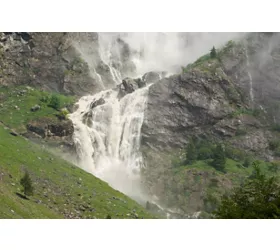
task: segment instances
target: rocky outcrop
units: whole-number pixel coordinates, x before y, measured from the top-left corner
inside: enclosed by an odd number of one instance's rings
[[[271,134],[267,128],[274,122],[278,123],[279,117],[278,101],[280,96],[279,81],[280,69],[277,55],[280,55],[280,40],[278,34],[255,33],[250,35],[243,40],[236,42],[231,41],[218,51],[218,56],[216,60],[205,59],[190,66],[184,73],[160,80],[151,86],[149,90],[149,95],[142,132],[142,145],[159,150],[170,150],[182,148],[187,142],[189,137],[194,135],[209,136],[222,140],[229,140],[243,132],[244,143],[234,143],[242,148],[255,152],[261,152],[261,155],[267,155],[267,143]]]
[[[118,97],[121,98],[127,94],[131,93],[138,89],[146,86],[146,84],[143,80],[139,79],[134,79],[130,78],[126,77],[128,78],[123,79],[121,84],[118,85],[116,89],[118,90]]]
[[[0,64],[1,70],[0,85],[20,85],[25,84],[43,89],[43,90],[54,91],[62,93],[72,94],[80,96],[94,90],[95,83],[90,76],[88,65],[81,59],[79,54],[71,44],[68,33],[23,33],[13,32],[8,34],[0,33]]]
[[[44,117],[32,121],[27,124],[27,131],[24,136],[41,144],[44,143],[43,142],[52,147],[59,147],[64,150],[64,153],[68,153],[75,152],[75,149],[72,137],[74,130],[74,128],[71,120],[61,120],[57,119],[57,120],[45,117]],[[41,140],[44,139],[44,141]]]
[[[216,77],[211,77],[198,71],[193,71],[181,75],[177,75],[161,80],[150,87],[149,92],[149,96],[145,118],[142,130],[143,137],[142,138],[143,145],[152,145],[160,149],[165,149],[179,148],[186,144],[190,136],[196,133],[211,132],[206,127],[210,127],[234,111],[227,97],[227,88],[233,87],[232,84],[225,79],[220,80]]]

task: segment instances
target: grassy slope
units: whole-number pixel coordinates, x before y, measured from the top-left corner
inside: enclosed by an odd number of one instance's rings
[[[59,113],[59,112],[48,106],[47,102],[41,100],[50,96],[50,93],[45,92],[38,90],[29,88],[25,86],[20,86],[16,88],[11,88],[0,86],[0,102],[2,105],[0,108],[0,120],[6,125],[14,129],[20,133],[26,132],[26,124],[30,121],[38,119],[36,118],[45,117],[50,118],[55,120],[57,119],[55,115]],[[57,94],[60,100],[60,104],[61,108],[73,103],[75,98],[71,96],[65,96]],[[31,108],[37,104],[41,105],[41,109],[35,112],[31,112]],[[3,100],[1,102],[1,96]],[[17,110],[16,105],[18,108]]]
[[[123,194],[111,188],[108,184],[42,149],[37,145],[20,136],[14,136],[10,134],[8,129],[0,124],[0,173],[3,175],[0,181],[0,218],[63,218],[65,214],[83,218],[105,218],[108,214],[113,218],[133,218],[133,211],[141,218],[153,218],[140,205]],[[34,183],[35,193],[29,200],[25,200],[19,197],[16,193],[21,193],[20,179],[23,175],[24,169],[28,170]]]
[[[48,96],[51,94],[22,86],[15,88],[9,88],[1,86],[0,89],[0,120],[4,123],[0,125],[0,218],[101,218],[105,218],[108,214],[113,218],[134,218],[136,213],[139,218],[152,218],[153,216],[149,214],[138,204],[123,194],[111,188],[108,184],[46,151],[40,146],[29,141],[25,138],[11,135],[9,128],[21,133],[26,132],[26,124],[31,121],[42,117],[46,117],[57,120],[56,115],[58,112],[42,101],[42,97]],[[20,178],[23,176],[25,169],[29,171],[35,187],[35,194],[28,200],[22,199],[16,193],[21,194]],[[74,98],[60,95],[61,107],[73,103]],[[41,109],[35,112],[31,112],[30,108],[37,104],[41,105]],[[7,125],[6,129],[3,124]],[[24,90],[23,94],[20,93]]]

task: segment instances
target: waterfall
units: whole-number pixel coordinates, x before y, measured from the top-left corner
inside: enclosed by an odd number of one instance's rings
[[[250,97],[252,102],[254,102],[253,86],[252,76],[250,72],[250,64],[248,54],[247,49],[246,47],[245,52],[246,59],[247,71],[249,79],[250,89]]]
[[[78,103],[79,107],[70,117],[73,122],[75,130],[73,138],[77,148],[80,159],[80,164],[83,169],[108,182],[112,187],[133,197],[142,195],[136,193],[140,191],[140,170],[143,165],[142,158],[140,151],[141,128],[143,121],[149,85],[143,88],[126,95],[119,100],[117,90],[106,90],[92,96],[86,96],[81,98]],[[96,102],[102,103],[94,108],[93,106]]]
[[[79,35],[73,35],[73,45],[88,65],[92,77],[100,86],[98,93],[82,97],[78,102],[78,109],[69,116],[74,125],[74,133],[73,138],[79,159],[78,163],[80,167],[107,182],[114,188],[139,201],[145,202],[149,199],[141,190],[140,170],[144,165],[140,149],[141,143],[141,130],[148,96],[149,88],[152,83],[141,88],[136,88],[135,91],[120,98],[117,85],[121,84],[123,78],[128,77],[138,78],[150,71],[165,71],[169,73],[174,73],[181,70],[181,65],[186,65],[208,50],[209,41],[216,45],[221,44],[229,39],[221,33],[218,37],[212,34],[204,36],[193,36],[186,50],[186,40],[192,34],[178,33],[99,33],[98,37],[90,34],[84,37]]]

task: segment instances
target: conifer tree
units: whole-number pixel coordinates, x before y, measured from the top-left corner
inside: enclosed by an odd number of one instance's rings
[[[215,47],[213,45],[213,47],[210,52],[210,57],[212,58],[216,58],[217,55]]]
[[[224,172],[225,168],[226,160],[225,152],[223,146],[220,144],[218,144],[215,149],[213,153],[213,157],[212,166],[217,170]]]
[[[29,196],[33,195],[34,187],[33,189],[32,181],[30,177],[28,172],[26,171],[24,176],[21,178],[20,183],[23,187],[23,191],[25,195],[25,196]]]
[[[186,164],[191,164],[195,161],[197,160],[197,151],[194,140],[192,139],[191,139],[188,144],[187,146],[186,153]]]

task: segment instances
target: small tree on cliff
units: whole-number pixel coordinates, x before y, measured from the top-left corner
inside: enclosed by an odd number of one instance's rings
[[[186,164],[191,164],[195,161],[197,160],[197,155],[198,157],[197,151],[194,140],[192,139],[191,139],[188,144],[186,150]]]
[[[25,196],[29,196],[33,195],[34,187],[33,189],[32,181],[30,177],[28,172],[26,171],[24,176],[21,178],[20,183],[23,187],[23,191],[25,195]]]
[[[225,152],[223,146],[220,144],[218,144],[215,149],[213,153],[213,161],[211,163],[214,168],[219,171],[224,172],[225,168],[226,160]]]
[[[215,47],[213,45],[213,47],[210,52],[210,57],[212,58],[216,58],[217,55]]]

